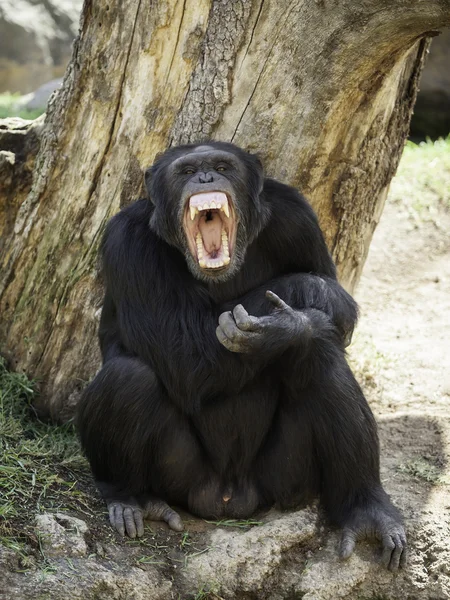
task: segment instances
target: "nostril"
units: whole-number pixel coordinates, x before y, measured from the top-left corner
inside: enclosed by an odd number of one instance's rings
[[[202,183],[210,183],[214,181],[214,178],[212,174],[210,173],[200,173],[198,177],[199,182]]]

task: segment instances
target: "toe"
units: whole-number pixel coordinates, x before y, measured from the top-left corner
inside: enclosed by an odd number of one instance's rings
[[[164,510],[163,519],[169,526],[173,530],[178,532],[183,531],[184,527],[181,519],[179,515],[174,510],[168,507]]]
[[[123,512],[124,521],[127,534],[131,538],[136,538],[136,531],[135,518],[133,508],[129,507],[126,507]]]
[[[114,509],[114,517],[113,526],[123,538],[125,535],[125,524],[123,514],[123,506],[120,504],[115,504]]]
[[[144,534],[144,523],[143,512],[140,510],[135,510],[134,513],[134,521],[135,519],[137,537],[142,537]]]
[[[345,529],[343,532],[340,545],[339,555],[342,560],[346,560],[350,557],[354,550],[356,541],[356,532],[350,529]]]
[[[398,570],[403,550],[403,545],[398,534],[394,536],[392,535],[395,546],[392,552],[391,559],[389,564],[389,568],[392,572]]]
[[[383,544],[383,548],[381,560],[382,564],[387,568],[389,568],[391,561],[392,555],[395,548],[395,543],[390,535],[384,536],[382,542]]]
[[[169,518],[167,522],[170,528],[176,532],[180,532],[184,530],[184,526],[182,521],[180,517],[176,512],[172,511],[173,513]]]

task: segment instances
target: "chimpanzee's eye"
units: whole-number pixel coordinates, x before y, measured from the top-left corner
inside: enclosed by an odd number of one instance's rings
[[[195,173],[194,169],[190,167],[186,167],[188,168],[185,168],[183,172],[185,173],[183,174],[187,174],[190,175]]]
[[[225,166],[221,165],[216,168],[216,170],[219,172],[223,172],[227,170]]]

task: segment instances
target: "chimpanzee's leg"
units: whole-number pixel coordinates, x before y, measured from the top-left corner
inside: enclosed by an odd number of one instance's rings
[[[343,528],[340,552],[342,558],[348,558],[353,552],[356,540],[365,537],[376,537],[381,540],[383,548],[382,563],[393,571],[406,564],[406,538],[401,516],[382,487],[379,472],[379,447],[376,424],[372,412],[343,355],[335,351],[333,358],[321,365],[320,376],[310,382],[304,397],[313,415],[314,449],[319,461],[321,476],[321,501],[331,522]]]
[[[323,506],[331,522],[343,528],[340,556],[347,558],[353,551],[357,539],[366,536],[377,536],[383,543],[383,563],[393,570],[406,563],[406,539],[400,515],[383,489],[379,478],[379,449],[376,424],[368,404],[347,363],[340,339],[330,326],[321,327],[320,320],[316,320],[303,344],[299,343],[285,352],[278,361],[278,369],[284,388],[284,396],[280,402],[277,419],[257,463],[259,481],[266,495],[274,494],[273,500],[284,506],[306,501],[318,492]]]
[[[165,521],[176,530],[182,529],[181,519],[162,499],[181,504],[186,502],[190,488],[199,480],[207,478],[208,468],[200,446],[187,420],[170,402],[152,370],[138,359],[119,356],[108,361],[85,391],[79,405],[78,424],[81,442],[99,487],[108,505],[111,522],[121,534],[125,531],[132,536],[143,534],[143,517]]]

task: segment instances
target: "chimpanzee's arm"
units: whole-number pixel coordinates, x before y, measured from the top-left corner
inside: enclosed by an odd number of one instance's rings
[[[125,348],[124,348],[120,338],[117,322],[117,311],[110,293],[107,288],[105,295],[101,316],[99,330],[99,339],[103,362],[104,363],[117,356],[126,354]]]
[[[272,278],[224,306],[223,311],[232,311],[235,305],[242,304],[249,313],[255,316],[270,315],[275,307],[266,297],[266,291],[271,290],[292,308],[297,310],[314,309],[324,312],[337,328],[347,346],[350,342],[352,333],[358,317],[357,305],[353,299],[337,281],[335,265],[328,249],[316,215],[307,200],[294,188],[270,179],[266,179],[263,193],[265,201],[270,209],[271,217],[253,249],[253,253],[265,255],[275,271],[280,273],[279,277]],[[247,263],[243,268],[252,268]]]
[[[350,343],[352,335],[358,316],[357,304],[338,282],[335,278],[307,273],[295,273],[271,280],[234,301],[223,306],[223,312],[230,311],[237,305],[242,304],[246,310],[255,316],[260,317],[271,314],[274,309],[274,305],[266,296],[267,291],[272,291],[291,307],[298,310],[315,309],[326,314],[337,328],[346,346]]]

